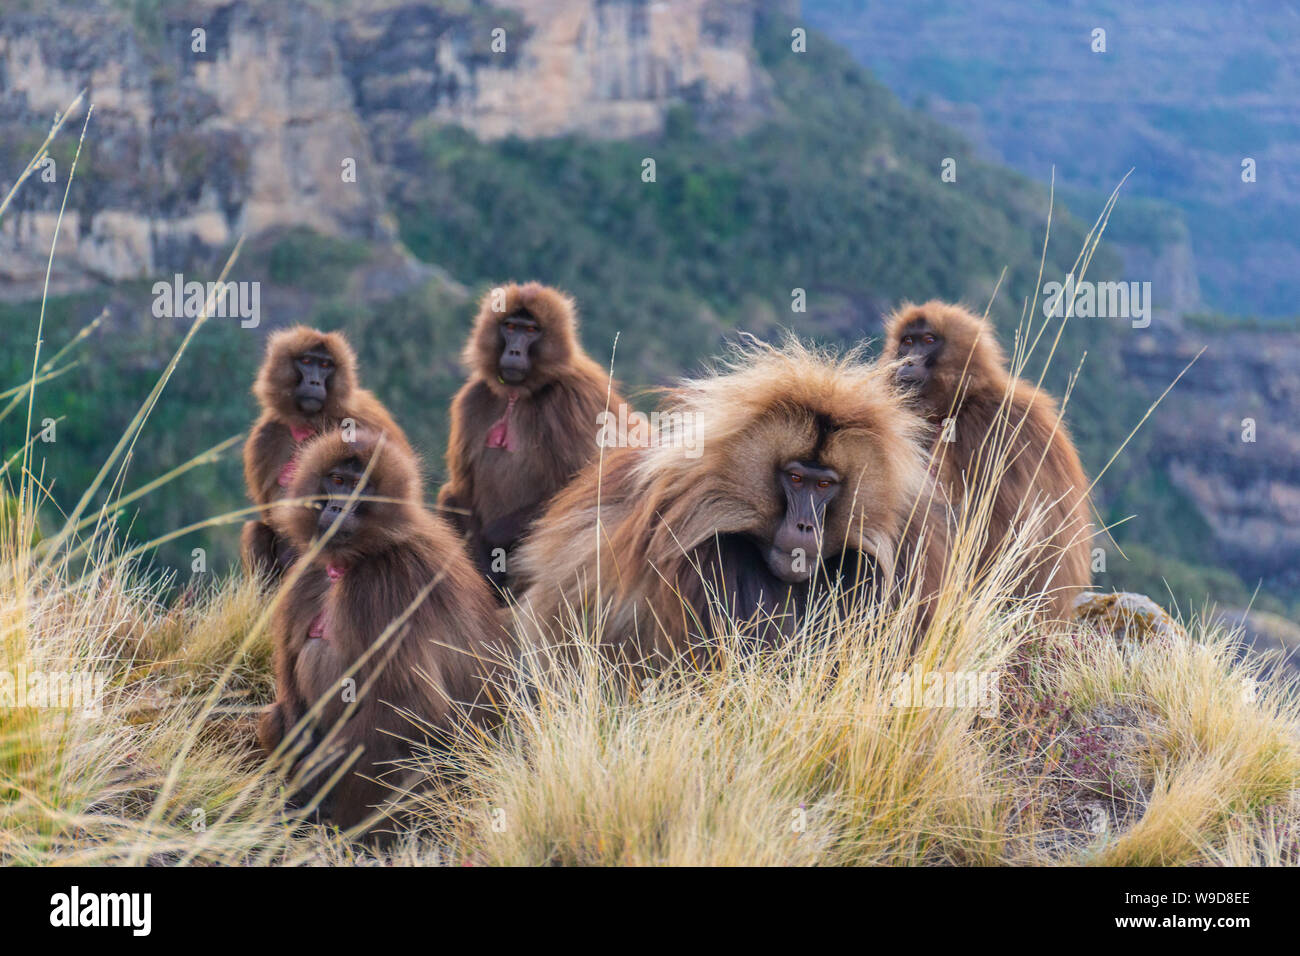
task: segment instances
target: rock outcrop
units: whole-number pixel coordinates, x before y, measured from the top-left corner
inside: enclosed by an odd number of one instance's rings
[[[56,115],[85,87],[94,106],[93,130],[65,216],[56,260],[55,289],[62,292],[97,279],[115,281],[166,274],[226,248],[240,235],[304,225],[324,234],[388,240],[395,236],[382,188],[396,154],[429,124],[458,123],[483,138],[553,136],[568,133],[610,138],[651,134],[661,129],[670,108],[681,103],[726,117],[724,128],[741,126],[764,113],[766,80],[757,65],[752,39],[761,0],[500,0],[495,5],[452,2],[365,0],[337,9],[297,0],[285,3],[240,0],[176,7],[140,20],[110,2],[50,5],[39,12],[4,14],[0,19],[0,160],[11,177],[23,168]],[[0,225],[0,295],[22,299],[39,293],[72,151],[59,149],[50,181],[34,176]]]
[[[1152,401],[1208,345],[1176,387],[1177,414],[1157,413],[1148,421],[1150,451],[1156,465],[1196,509],[1211,533],[1205,544],[1205,562],[1233,566],[1245,580],[1265,579],[1289,590],[1300,584],[1300,435],[1295,428],[1300,401],[1300,333],[1226,326],[1207,330],[1153,323],[1151,329],[1125,336],[1121,352],[1128,381]]]
[[[1123,592],[1110,593],[1090,591],[1076,597],[1073,611],[1075,619],[1114,637],[1120,643],[1148,644],[1152,642],[1186,640],[1186,631],[1161,607],[1145,595]]]

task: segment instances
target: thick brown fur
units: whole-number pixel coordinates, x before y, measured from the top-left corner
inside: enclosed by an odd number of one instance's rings
[[[1054,398],[1029,383],[1009,376],[1007,361],[990,324],[961,306],[932,300],[921,305],[905,304],[887,320],[882,366],[896,361],[902,332],[922,317],[943,336],[945,346],[925,387],[913,397],[919,410],[931,424],[935,467],[954,506],[975,502],[988,493],[987,481],[998,481],[988,513],[987,539],[976,572],[989,567],[1011,531],[1031,517],[1037,507],[1047,508],[1034,534],[1040,542],[1026,562],[1020,594],[1049,596],[1048,613],[1059,620],[1068,618],[1075,595],[1091,585],[1090,554],[1092,533],[1087,478]],[[942,441],[945,420],[951,418],[950,441]]]
[[[261,520],[247,521],[241,533],[241,553],[248,571],[278,575],[295,558],[282,537],[276,534],[267,521],[270,506],[285,495],[277,480],[284,466],[301,451],[290,428],[308,428],[318,435],[336,429],[349,418],[360,428],[370,428],[388,435],[389,441],[410,452],[408,439],[384,406],[372,393],[358,386],[356,354],[341,332],[328,333],[300,325],[271,333],[253,390],[262,410],[243,448],[243,465],[247,491],[254,504],[265,507]],[[299,378],[293,359],[313,348],[325,348],[336,363],[326,402],[318,413],[306,416],[295,406],[294,390]]]
[[[610,610],[599,638],[614,657],[636,662],[650,658],[668,658],[704,645],[729,575],[714,573],[725,538],[760,533],[782,517],[778,472],[784,461],[813,457],[838,471],[843,487],[825,514],[822,562],[828,568],[850,553],[865,556],[877,581],[889,587],[915,560],[923,579],[918,588],[930,598],[943,570],[942,528],[928,527],[937,508],[920,441],[924,426],[880,375],[858,364],[855,357],[841,359],[811,351],[792,341],[780,349],[755,343],[743,349],[717,374],[684,383],[668,395],[667,413],[692,413],[699,427],[700,455],[693,459],[671,445],[614,449],[589,467],[558,495],[519,550],[518,563],[529,582],[516,615],[522,642],[565,643],[564,623],[607,604]],[[763,638],[787,637],[797,621],[785,620],[777,629],[758,627]]]
[[[307,778],[296,798],[305,801],[329,778],[345,755],[362,746],[360,758],[320,804],[323,817],[347,829],[362,822],[398,788],[414,786],[411,773],[393,769],[391,761],[412,757],[412,741],[437,745],[439,734],[466,720],[482,726],[495,720],[491,682],[500,674],[510,641],[496,620],[497,606],[484,581],[470,563],[455,532],[424,507],[415,461],[404,447],[362,430],[351,444],[336,429],[307,443],[288,499],[274,506],[272,521],[302,555],[281,592],[273,620],[276,701],[262,716],[258,738],[269,755],[319,700],[323,708],[284,749],[291,754],[292,776]],[[392,501],[364,501],[360,529],[345,539],[334,534],[311,555],[321,509],[290,500],[320,495],[321,478],[349,460],[358,468],[372,467],[363,492]],[[378,642],[387,627],[410,612],[366,662],[349,675],[347,670]],[[355,710],[350,714],[343,693],[345,675],[355,680]],[[311,626],[323,614],[324,636],[312,638]],[[329,577],[330,566],[344,570],[338,581]],[[429,593],[412,608],[423,590]]]
[[[533,282],[504,285],[504,310],[493,310],[494,290],[485,294],[462,358],[470,377],[453,399],[446,460],[448,479],[438,495],[438,505],[467,539],[471,553],[482,570],[490,573],[494,548],[507,552],[506,576],[491,575],[496,584],[519,583],[510,552],[548,500],[597,454],[598,415],[608,407],[616,410],[623,400],[611,387],[607,372],[584,352],[578,340],[575,307],[571,298],[552,288]],[[519,385],[507,385],[497,374],[501,348],[497,329],[504,318],[525,312],[540,324],[543,334],[535,346],[529,377]],[[490,428],[503,417],[512,394],[517,399],[512,415],[512,430],[520,446],[513,450],[486,447]]]

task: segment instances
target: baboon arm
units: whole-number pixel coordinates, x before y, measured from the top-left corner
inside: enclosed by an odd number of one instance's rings
[[[463,388],[452,401],[450,433],[446,453],[448,479],[439,491],[437,504],[443,516],[463,536],[467,537],[474,532],[475,523],[471,514],[472,490],[472,479],[468,461],[464,421],[466,417],[467,389]]]
[[[277,481],[280,465],[275,455],[276,447],[284,441],[283,428],[272,415],[263,414],[251,431],[243,449],[243,461],[245,478],[248,492],[255,504],[266,505],[278,497],[279,489]]]
[[[246,572],[265,576],[272,580],[278,579],[296,560],[297,552],[289,542],[264,522],[255,519],[246,522],[241,532],[240,552]]]
[[[437,505],[441,515],[456,530],[463,536],[468,536],[473,532],[474,520],[469,508],[469,494],[457,490],[450,481],[440,489],[437,499]]]
[[[288,708],[286,702],[277,700],[268,706],[260,715],[258,727],[258,737],[260,745],[267,755],[273,753],[283,740],[288,730],[293,724],[289,722],[286,712]]]

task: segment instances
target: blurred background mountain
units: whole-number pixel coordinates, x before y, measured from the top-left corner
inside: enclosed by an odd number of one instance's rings
[[[1286,0],[1148,0],[1142,3],[1057,2],[1048,4],[990,0],[972,4],[934,0],[899,4],[873,0],[808,0],[803,7],[809,23],[829,33],[905,101],[963,132],[982,153],[1043,181],[1055,172],[1067,195],[1095,202],[1133,169],[1126,191],[1137,222],[1112,231],[1112,239],[1131,248],[1134,271],[1155,282],[1158,301],[1170,309],[1295,318],[1300,307],[1300,5]],[[1247,156],[1257,161],[1258,181],[1243,189],[1240,164]],[[1106,53],[1092,53],[1092,30],[1105,29]]]
[[[58,501],[75,501],[138,406],[189,323],[152,315],[154,281],[213,279],[239,235],[249,237],[231,279],[262,282],[260,328],[216,318],[205,327],[138,442],[126,486],[137,486],[246,427],[254,410],[248,392],[266,329],[298,320],[347,331],[360,348],[364,381],[392,407],[424,454],[431,492],[441,477],[447,401],[461,379],[457,358],[478,294],[504,279],[542,278],[577,295],[588,350],[608,361],[617,334],[616,374],[633,388],[663,384],[696,369],[738,330],[771,336],[786,328],[833,343],[879,337],[881,314],[905,298],[958,297],[982,310],[1006,268],[992,314],[1009,337],[1036,287],[1052,166],[1059,182],[1045,279],[1063,279],[1111,188],[1134,166],[1088,278],[1151,281],[1157,310],[1149,329],[1102,319],[1072,320],[1046,381],[1059,394],[1083,361],[1067,414],[1090,471],[1100,472],[1148,407],[1203,345],[1206,352],[1100,480],[1096,504],[1115,528],[1099,586],[1136,589],[1196,610],[1209,598],[1236,609],[1251,601],[1284,645],[1300,606],[1300,343],[1295,314],[1300,238],[1294,227],[1300,127],[1296,91],[1300,23],[1291,4],[1154,3],[1138,14],[1122,4],[860,3],[835,0],[600,0],[185,2],[162,0],[8,0],[0,17],[0,183],[7,191],[62,108],[84,87],[95,108],[58,242],[45,333],[47,355],[106,307],[109,317],[82,353],[83,365],[38,390],[35,419],[63,416],[56,442],[37,446]],[[0,383],[28,377],[41,288],[80,115],[56,143],[53,181],[32,177],[0,224]],[[123,520],[142,541],[245,503],[236,454],[156,491]],[[157,563],[188,579],[191,548],[206,547],[211,567],[234,559],[237,525],[188,536],[159,549]],[[22,415],[0,420],[0,451],[19,447]],[[1092,27],[1107,29],[1107,53],[1091,52]],[[1258,182],[1242,183],[1240,160],[1257,160]],[[794,29],[807,29],[806,53],[791,50]],[[806,291],[807,312],[791,311],[794,289]],[[956,160],[956,182],[939,178],[946,158]],[[1256,422],[1256,442],[1241,440],[1246,418]]]

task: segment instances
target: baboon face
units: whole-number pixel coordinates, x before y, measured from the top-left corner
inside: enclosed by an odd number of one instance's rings
[[[294,402],[300,412],[307,415],[313,415],[321,411],[328,397],[330,383],[336,367],[335,359],[324,345],[317,345],[295,356],[293,360],[298,377],[298,382],[294,391]]]
[[[945,347],[943,336],[923,317],[918,317],[901,330],[895,356],[899,361],[894,373],[896,383],[915,392],[924,392],[934,373],[935,367]]]
[[[359,530],[365,518],[365,490],[353,501],[349,501],[364,473],[364,467],[358,458],[349,458],[328,469],[321,477],[319,493],[325,497],[317,523],[318,534],[324,535],[331,527],[337,525],[333,540],[338,543],[344,542]]]
[[[781,466],[777,475],[784,511],[764,554],[768,567],[777,578],[788,584],[804,583],[811,578],[813,570],[820,561],[827,507],[837,497],[842,479],[835,470],[815,462],[792,460]]]
[[[360,427],[351,442],[337,429],[310,440],[305,446],[286,499],[275,506],[272,524],[302,552],[319,541],[323,553],[344,563],[400,545],[407,540],[412,513],[419,511],[420,486],[417,461],[403,443],[386,439],[382,433]],[[320,540],[333,529],[328,541]]]
[[[515,385],[522,383],[530,374],[532,363],[532,350],[544,335],[541,326],[528,312],[519,312],[502,319],[499,325],[501,348],[498,360],[498,373],[505,383]]]

